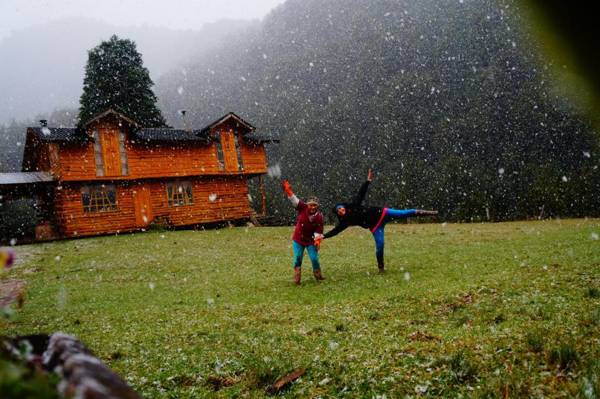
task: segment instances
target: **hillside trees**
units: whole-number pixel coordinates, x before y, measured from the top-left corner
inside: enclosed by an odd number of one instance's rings
[[[353,196],[370,166],[378,171],[367,200],[372,204],[439,209],[445,218],[457,220],[503,220],[543,216],[600,215],[600,199],[589,194],[600,189],[599,138],[582,117],[557,94],[545,66],[550,62],[539,57],[518,10],[518,3],[511,0],[490,0],[474,2],[426,0],[422,2],[349,0],[287,1],[267,18],[261,28],[230,44],[227,48],[171,74],[159,84],[164,107],[173,116],[178,108],[192,109],[193,122],[201,126],[227,109],[234,109],[264,131],[277,133],[282,143],[269,148],[272,163],[280,163],[283,172],[293,179],[299,194],[317,194],[325,205]],[[269,182],[276,213],[293,216],[275,181]]]
[[[142,56],[137,50],[134,42],[127,39],[120,39],[114,34],[108,41],[104,41],[96,47],[90,50],[85,72],[83,92],[80,99],[79,122],[83,123],[100,113],[112,108],[123,113],[145,127],[166,127],[166,122],[156,104],[157,98],[152,90],[153,83],[149,75],[149,71],[143,65]]]

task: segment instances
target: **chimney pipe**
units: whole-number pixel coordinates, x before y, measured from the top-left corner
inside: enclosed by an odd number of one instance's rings
[[[46,119],[43,119],[39,120],[41,127],[47,127],[47,121]]]
[[[191,130],[187,124],[187,121],[185,117],[187,110],[183,109],[181,110],[179,110],[179,112],[182,117],[183,122],[184,130]]]

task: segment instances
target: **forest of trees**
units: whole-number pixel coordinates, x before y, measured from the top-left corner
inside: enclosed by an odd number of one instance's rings
[[[367,200],[371,204],[438,209],[445,220],[505,220],[543,217],[600,216],[600,171],[598,159],[600,136],[564,95],[549,72],[551,61],[541,57],[515,0],[487,0],[476,2],[425,0],[417,2],[382,0],[287,0],[257,26],[252,26],[226,45],[198,55],[195,61],[179,67],[155,82],[160,107],[169,124],[182,127],[179,111],[186,108],[192,125],[200,128],[224,113],[232,110],[258,127],[260,132],[274,134],[282,143],[269,147],[270,164],[278,164],[300,196],[318,195],[325,205],[353,196],[371,166],[377,175]],[[276,179],[267,179],[271,214],[284,221],[292,220],[293,212],[284,199]],[[59,112],[54,119],[66,119]]]

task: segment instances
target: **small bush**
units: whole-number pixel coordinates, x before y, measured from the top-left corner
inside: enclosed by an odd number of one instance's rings
[[[59,399],[56,389],[56,378],[46,376],[40,372],[30,370],[23,366],[0,358],[0,391],[2,399]]]
[[[591,287],[586,290],[586,296],[590,298],[600,298],[600,289],[599,289],[595,287]]]
[[[544,343],[545,337],[543,332],[539,331],[529,332],[526,336],[526,342],[529,349],[530,350],[537,353],[542,352],[544,348]]]
[[[578,362],[579,358],[576,348],[573,344],[568,344],[564,343],[559,346],[552,349],[548,352],[547,358],[550,365],[558,367],[561,370],[570,370]]]
[[[596,308],[592,313],[591,318],[590,320],[592,325],[596,326],[600,325],[600,308]]]
[[[13,201],[4,203],[0,203],[0,241],[7,242],[12,239],[35,238],[35,228],[39,220],[39,214],[32,199],[20,199]]]
[[[449,358],[447,363],[450,369],[451,374],[454,381],[458,383],[465,383],[474,380],[477,374],[477,369],[476,367],[464,352],[461,351],[456,353]]]

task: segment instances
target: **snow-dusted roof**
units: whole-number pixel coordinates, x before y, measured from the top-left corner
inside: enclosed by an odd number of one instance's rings
[[[210,142],[208,135],[199,130],[188,130],[165,128],[144,128],[135,131],[134,134],[136,138],[142,141],[167,141],[169,142],[173,141],[180,142],[202,142],[206,143]]]
[[[55,180],[53,176],[47,172],[15,172],[13,173],[0,173],[0,185],[32,184],[43,183],[51,182]]]
[[[66,128],[62,127],[58,128],[54,127],[31,127],[27,129],[32,131],[37,138],[42,141],[57,142],[61,141],[72,142],[84,142],[90,138],[77,128]]]

